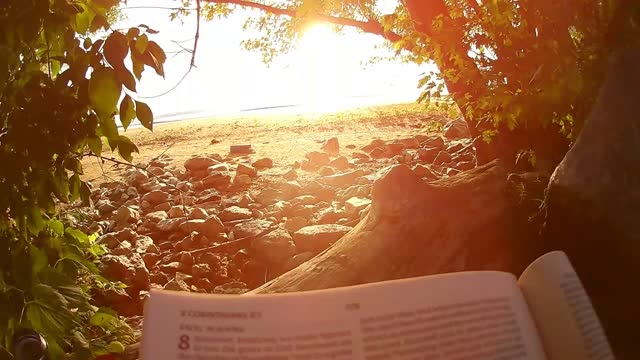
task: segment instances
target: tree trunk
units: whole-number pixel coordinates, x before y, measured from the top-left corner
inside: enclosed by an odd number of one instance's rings
[[[599,94],[598,99],[575,144],[554,172],[547,191],[547,221],[545,232],[547,247],[562,249],[568,253],[587,289],[602,320],[618,358],[637,358],[640,334],[635,327],[640,321],[640,289],[637,284],[640,277],[640,268],[637,263],[640,258],[640,230],[638,226],[640,218],[640,116],[636,107],[640,102],[640,48],[628,50],[614,58],[605,82]]]
[[[514,181],[509,182],[504,168],[496,161],[475,170],[428,184],[404,165],[397,165],[373,184],[372,195],[373,203],[368,215],[349,233],[327,250],[306,263],[251,292],[254,293],[290,292],[346,286],[386,280],[457,271],[490,269],[510,271],[518,273],[542,251],[536,246],[534,226],[518,202],[520,193],[512,192]],[[546,183],[543,179],[539,188],[543,190]]]

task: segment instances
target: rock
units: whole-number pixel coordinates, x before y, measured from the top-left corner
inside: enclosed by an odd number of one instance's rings
[[[155,205],[167,202],[169,198],[169,194],[163,191],[159,190],[155,190],[150,192],[142,196],[141,201],[147,202],[152,205]]]
[[[393,143],[387,144],[384,146],[384,150],[386,157],[391,157],[402,154],[405,149],[406,148],[404,144],[395,142]]]
[[[364,176],[364,171],[359,169],[352,171],[323,177],[321,180],[324,184],[337,187],[344,188],[348,187],[352,185],[356,182],[358,178]]]
[[[247,175],[251,177],[252,178],[258,177],[258,173],[257,169],[252,166],[239,163],[237,166],[236,174],[239,175]]]
[[[255,152],[253,149],[251,144],[239,144],[237,145],[230,145],[230,154],[234,155],[241,154],[251,154]]]
[[[173,219],[169,219],[163,220],[157,223],[157,226],[156,226],[159,231],[168,232],[174,232],[178,229],[181,224],[186,222],[187,220],[183,218],[177,218]]]
[[[440,151],[436,157],[433,162],[433,164],[440,165],[450,162],[452,158],[450,154],[444,151]]]
[[[432,148],[421,148],[417,150],[418,158],[421,162],[431,164],[435,159],[439,153],[440,153],[441,149],[434,147],[430,147]]]
[[[443,150],[444,149],[446,144],[445,139],[441,136],[434,136],[436,137],[431,137],[421,143],[421,146],[425,148],[435,148],[439,150]]]
[[[290,233],[294,233],[304,227],[308,225],[309,221],[304,217],[298,216],[296,217],[288,218],[284,223],[283,225],[285,229],[289,231]]]
[[[220,212],[219,217],[222,222],[226,222],[246,219],[250,219],[252,216],[252,211],[248,209],[237,206],[232,206],[227,208]]]
[[[386,143],[384,140],[378,139],[374,139],[367,145],[362,148],[362,150],[368,153],[370,153],[375,149],[384,147]]]
[[[296,247],[292,240],[292,238],[286,229],[276,229],[276,230],[264,236],[254,240],[252,243],[252,247],[257,253],[258,257],[272,264],[279,264],[291,257],[296,253]]]
[[[122,255],[105,255],[101,258],[104,273],[108,278],[121,281],[125,284],[134,286],[140,289],[148,289],[150,284],[150,275],[140,254],[136,253],[132,253],[126,256]]]
[[[304,252],[295,255],[286,261],[283,267],[284,272],[285,271],[289,271],[308,261],[312,259],[315,255],[313,252]]]
[[[476,167],[474,162],[470,161],[460,161],[462,162],[458,162],[455,166],[455,168],[461,171],[467,171],[475,168]]]
[[[139,186],[148,182],[149,181],[149,177],[147,173],[139,169],[133,169],[126,177],[126,181],[133,186]]]
[[[252,164],[253,167],[259,169],[272,168],[274,164],[273,165],[273,160],[269,158],[262,158],[258,160],[257,160],[254,162]]]
[[[172,206],[171,203],[167,202],[163,202],[155,206],[150,210],[153,212],[161,211],[165,211],[165,212],[170,210]]]
[[[104,199],[97,202],[96,201],[95,207],[98,211],[100,215],[100,216],[104,217],[109,215],[114,211],[117,209],[109,200]]]
[[[315,196],[319,201],[330,201],[334,199],[336,191],[335,189],[329,186],[320,183],[316,181],[312,181],[302,188],[301,193]]]
[[[288,200],[298,196],[302,188],[298,182],[294,180],[295,181],[291,181],[280,183],[278,187],[282,194],[281,199],[284,200]]]
[[[423,178],[432,179],[437,179],[438,177],[429,167],[421,164],[417,164],[412,170],[419,176]]]
[[[340,149],[339,142],[337,137],[333,137],[325,141],[321,147],[322,150],[328,154],[332,156],[337,156],[339,153]]]
[[[374,148],[370,153],[371,158],[376,159],[381,159],[387,157],[387,152],[383,150],[385,149],[379,148]]]
[[[208,168],[213,165],[215,165],[220,162],[209,157],[195,157],[185,161],[184,166],[187,171],[192,172],[204,170]]]
[[[140,214],[135,210],[130,207],[125,206],[121,206],[117,211],[114,219],[116,227],[123,227],[128,225],[137,223],[140,219]]]
[[[312,220],[312,224],[334,224],[340,219],[348,215],[342,210],[336,210],[333,206],[329,206],[318,211],[317,212]]]
[[[286,180],[290,181],[294,180],[298,178],[298,174],[297,174],[296,170],[292,169],[283,175],[283,178]]]
[[[192,268],[191,272],[194,278],[207,278],[210,276],[209,275],[212,271],[208,264],[204,263],[200,264],[196,264],[192,266]]]
[[[447,139],[452,139],[469,138],[471,135],[467,124],[464,120],[460,119],[455,120],[451,121],[445,126],[444,131],[445,129],[445,134],[444,134]]]
[[[459,151],[465,148],[465,146],[463,143],[459,142],[456,142],[447,147],[446,151],[451,154],[454,154]]]
[[[283,195],[284,194],[280,191],[272,188],[269,188],[264,190],[255,196],[255,200],[259,203],[266,206],[274,203],[277,201],[282,199]]]
[[[352,155],[353,158],[356,159],[362,159],[368,161],[370,160],[370,156],[364,153],[358,152],[353,152]]]
[[[203,188],[225,189],[230,185],[231,181],[231,176],[229,172],[223,171],[212,171],[210,175],[202,179],[202,184]]]
[[[166,214],[171,218],[185,217],[186,216],[185,212],[185,208],[182,206],[174,206],[170,208],[170,209]]]
[[[182,280],[171,279],[164,287],[164,290],[177,291],[190,292],[190,287]]]
[[[221,196],[219,192],[215,189],[206,189],[200,194],[196,203],[199,204],[212,202],[216,202],[221,200]]]
[[[345,156],[340,156],[330,162],[329,166],[342,171],[346,170],[352,167],[352,165],[349,161]]]
[[[168,218],[168,216],[167,212],[163,211],[154,211],[156,212],[152,212],[145,215],[144,218],[145,221],[149,221],[156,224],[159,222]]]
[[[421,141],[419,140],[418,135],[414,137],[413,137],[401,139],[398,141],[406,147],[404,148],[413,149],[418,149],[420,146]]]
[[[246,174],[237,174],[234,178],[233,183],[235,186],[244,187],[251,185],[252,181],[252,177]]]
[[[327,176],[334,175],[336,171],[331,167],[329,166],[324,166],[318,170],[318,174],[321,176]]]
[[[323,250],[333,243],[334,243],[351,230],[351,227],[333,224],[323,224],[321,225],[317,225],[307,226],[297,231],[293,235],[293,239],[299,251],[303,251],[318,252]]]
[[[328,154],[316,151],[313,151],[306,154],[306,158],[309,160],[310,166],[317,168],[323,166],[328,165],[330,162],[330,158]]]
[[[354,197],[352,197],[345,202],[345,206],[346,212],[350,214],[354,214],[358,213],[362,210],[369,206],[371,204],[371,200],[366,198]]]
[[[258,235],[272,226],[271,222],[265,220],[258,219],[254,220],[250,220],[236,225],[232,228],[231,233],[235,240],[251,236],[256,236]]]
[[[148,236],[138,235],[135,241],[135,252],[140,254],[153,253],[159,253],[159,250],[154,243],[153,239]]]
[[[205,219],[209,216],[206,210],[199,208],[193,208],[189,210],[188,218],[189,220],[200,219]]]
[[[449,176],[453,176],[459,174],[461,171],[457,169],[453,168],[448,168],[446,172],[447,175]]]
[[[225,163],[221,163],[207,167],[207,173],[220,172],[229,172],[230,170],[229,164]]]
[[[185,265],[177,261],[174,261],[169,263],[160,265],[159,270],[166,274],[173,275],[174,275],[178,272],[186,270],[185,269]]]
[[[238,281],[233,281],[231,282],[214,287],[213,293],[220,294],[231,294],[238,295],[250,291],[245,283]]]
[[[210,215],[200,226],[197,231],[203,235],[211,238],[215,238],[219,233],[224,232],[224,226],[219,218],[215,215]]]

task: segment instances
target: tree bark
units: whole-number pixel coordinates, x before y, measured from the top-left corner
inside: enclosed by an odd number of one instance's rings
[[[635,327],[640,321],[640,289],[638,283],[640,268],[637,263],[640,258],[640,229],[637,224],[640,219],[640,116],[636,107],[640,102],[640,48],[628,50],[614,57],[605,82],[599,94],[598,99],[575,144],[554,172],[548,187],[546,200],[547,214],[545,237],[546,247],[562,249],[568,253],[588,291],[603,323],[618,358],[637,358],[640,334]]]
[[[512,191],[513,183],[508,180],[506,170],[497,162],[492,162],[475,170],[428,184],[404,165],[398,165],[374,183],[372,194],[373,203],[368,214],[353,230],[324,252],[293,270],[256,289],[252,293],[292,292],[346,286],[402,278],[457,271],[489,269],[510,271],[518,273],[542,251],[533,240],[537,232],[518,202],[519,194]]]

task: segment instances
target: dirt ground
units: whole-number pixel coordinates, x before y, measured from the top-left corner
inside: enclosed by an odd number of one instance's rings
[[[172,160],[172,164],[181,167],[185,160],[196,155],[203,155],[216,153],[224,157],[229,155],[230,145],[250,144],[255,151],[250,157],[255,160],[264,157],[268,157],[274,160],[274,167],[264,175],[279,175],[287,171],[295,161],[302,160],[307,152],[320,149],[321,143],[335,135],[339,138],[341,154],[348,154],[352,151],[370,143],[374,139],[391,140],[419,134],[433,133],[446,118],[442,111],[411,103],[360,108],[333,113],[319,114],[251,114],[244,116],[227,116],[203,119],[196,119],[156,125],[153,132],[143,128],[129,129],[123,134],[129,137],[139,146],[140,154],[134,154],[134,163],[143,164],[161,155],[168,155]],[[97,184],[118,179],[126,167],[106,161],[102,164],[95,158],[87,158],[84,162],[84,179]],[[117,156],[105,150],[103,156]]]

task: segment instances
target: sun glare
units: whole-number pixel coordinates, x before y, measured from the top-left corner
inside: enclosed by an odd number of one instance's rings
[[[296,61],[301,73],[299,78],[301,95],[306,106],[311,110],[317,112],[331,111],[336,109],[336,101],[339,96],[338,91],[346,80],[347,74],[340,63],[341,55],[344,55],[344,51],[348,51],[343,45],[339,35],[329,26],[325,24],[315,24],[307,29],[302,36],[296,52]]]

